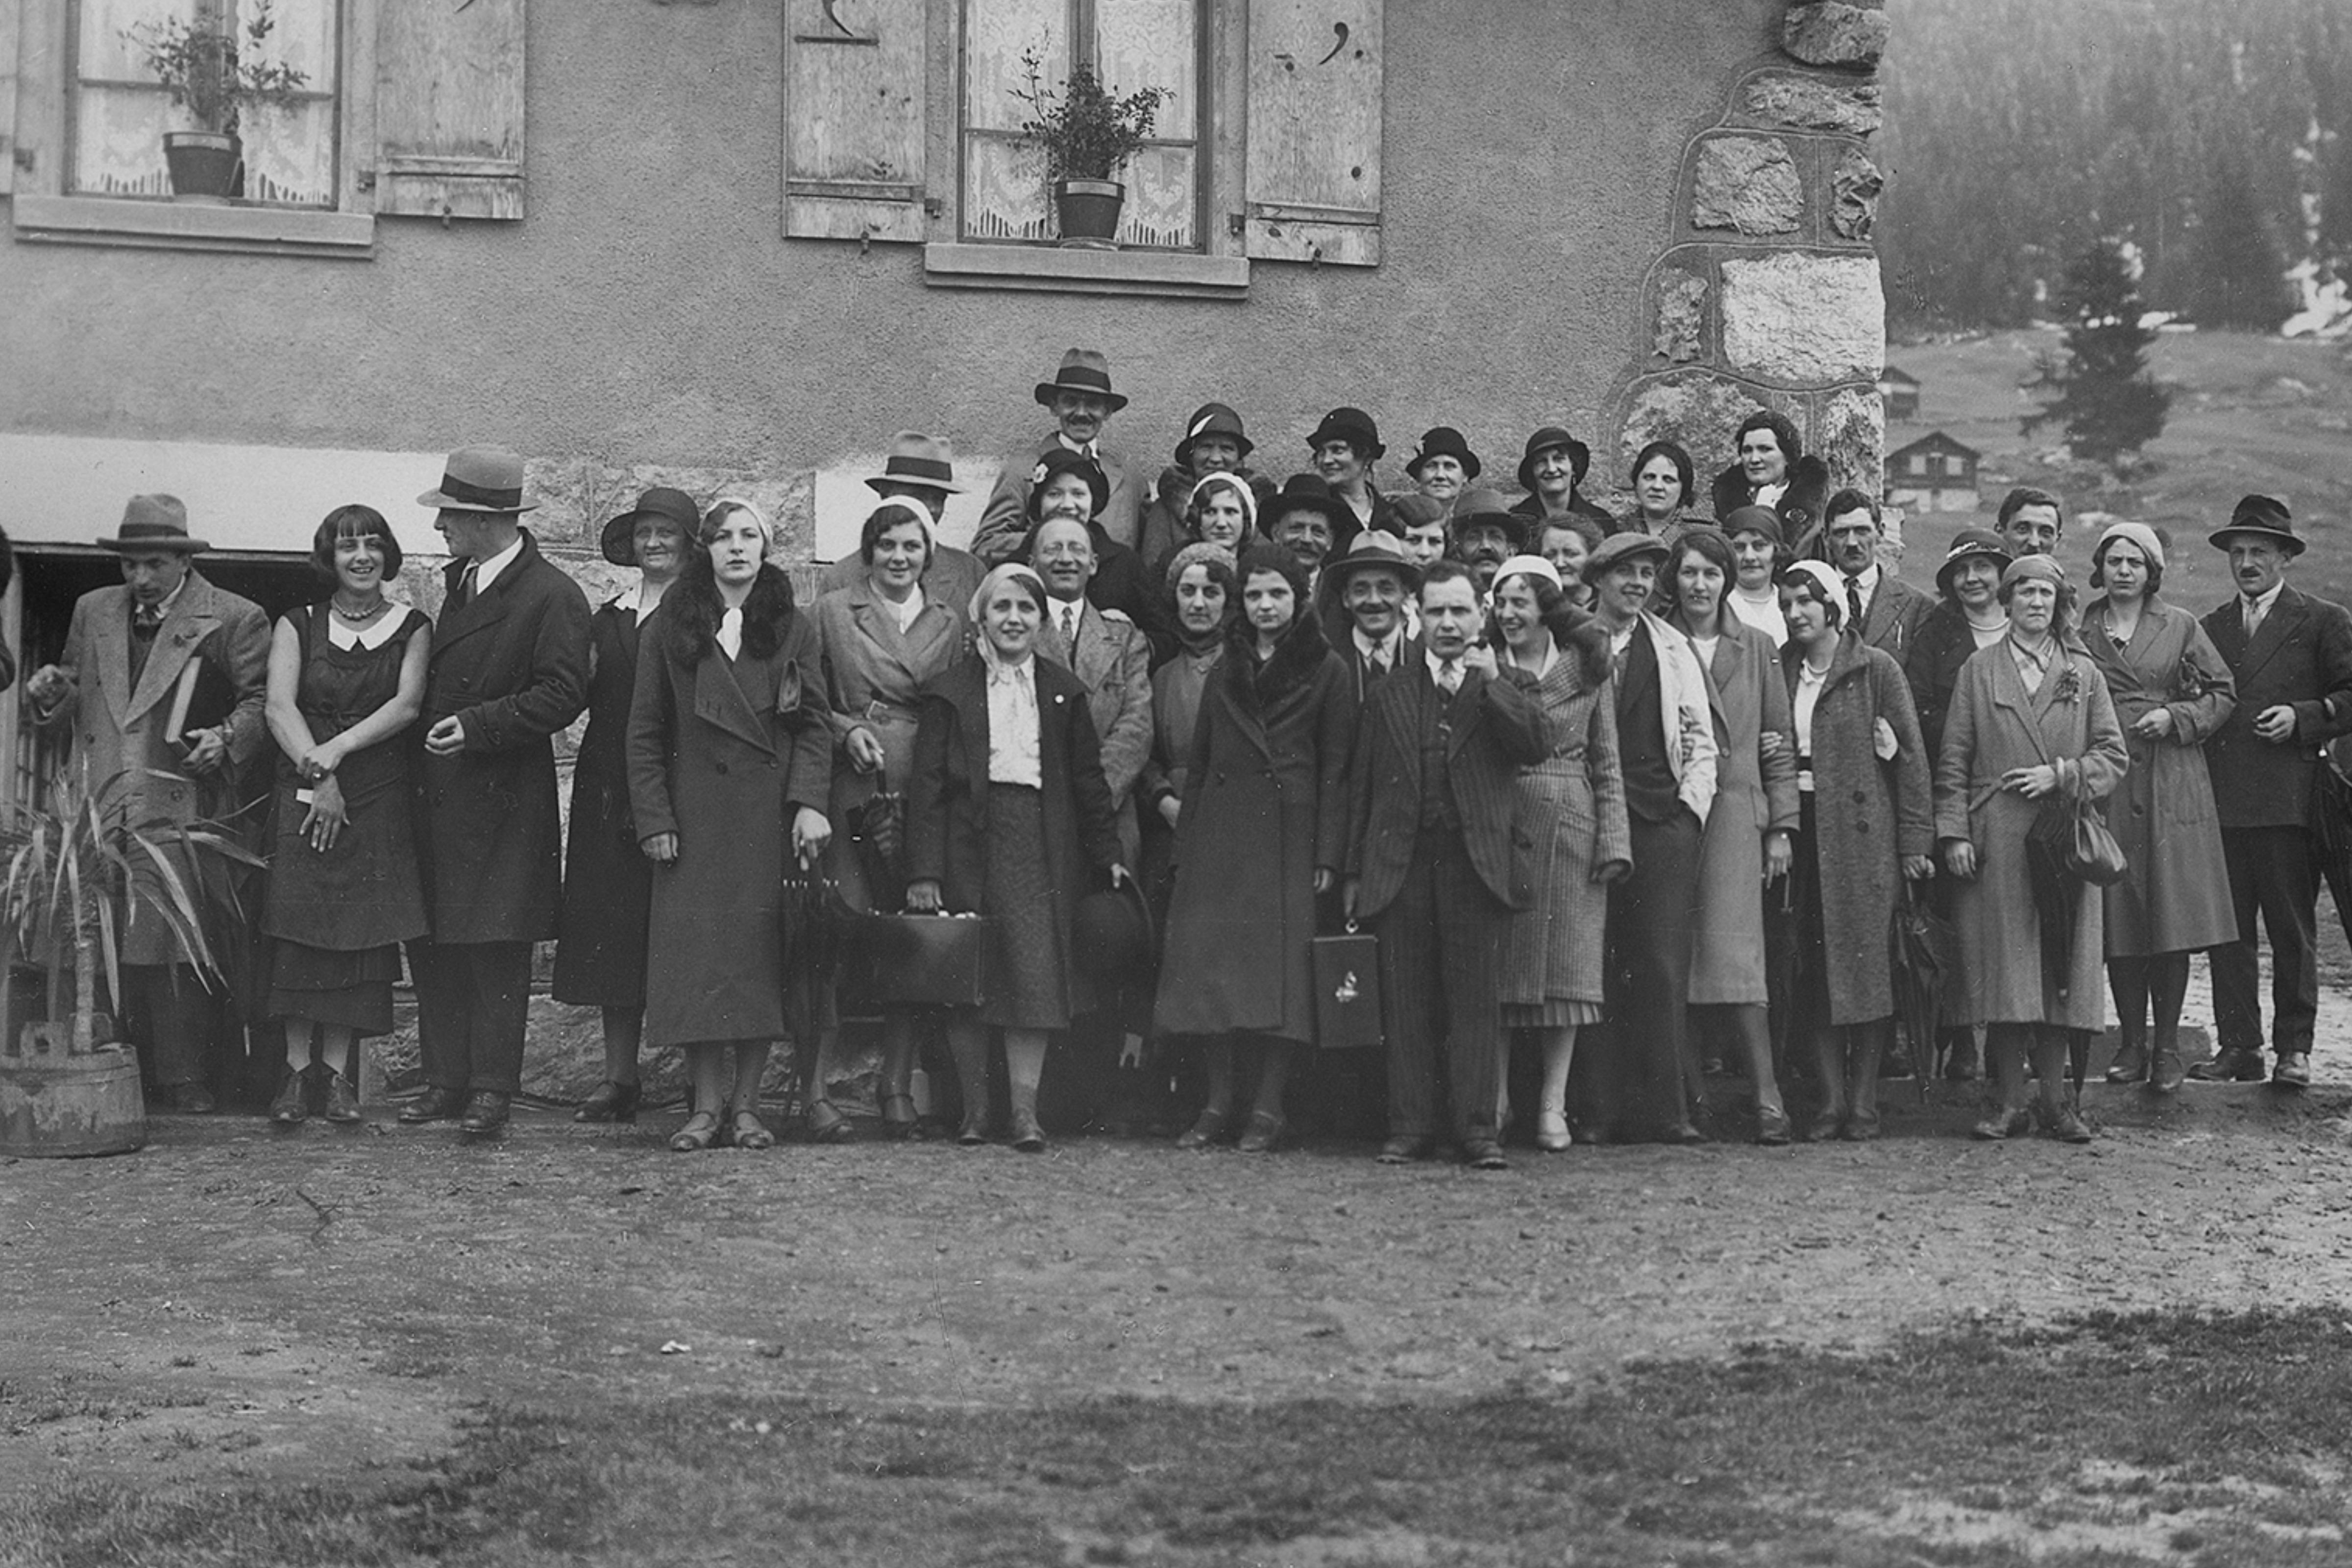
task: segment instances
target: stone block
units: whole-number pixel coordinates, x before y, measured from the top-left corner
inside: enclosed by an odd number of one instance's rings
[[[1842,153],[1831,177],[1830,225],[1836,237],[1861,243],[1869,240],[1874,231],[1876,211],[1884,185],[1884,176],[1875,163],[1858,147],[1847,147]]]
[[[1874,68],[1884,55],[1891,26],[1885,10],[1833,0],[1804,0],[1790,6],[1783,23],[1783,47],[1788,54],[1810,66]]]
[[[1801,226],[1804,206],[1802,182],[1787,146],[1776,138],[1724,135],[1706,140],[1699,148],[1692,205],[1692,225],[1701,229],[1732,229],[1743,235],[1762,236],[1794,233]]]
[[[1706,320],[1709,284],[1704,277],[1681,268],[1665,268],[1659,275],[1654,331],[1654,353],[1673,363],[1688,363],[1702,358],[1706,350]]]
[[[1878,495],[1884,481],[1885,415],[1883,403],[1873,387],[1842,389],[1831,396],[1822,411],[1811,449],[1829,467],[1832,490],[1848,486]]]
[[[1750,82],[1743,94],[1747,115],[1768,123],[1794,129],[1869,135],[1880,129],[1884,120],[1882,90],[1875,85],[1854,85],[1794,74],[1765,76]]]
[[[1736,459],[1733,434],[1740,422],[1764,405],[1750,388],[1699,371],[1665,376],[1639,387],[1630,401],[1622,430],[1620,472],[1627,469],[1643,447],[1656,439],[1671,439],[1682,445],[1693,457],[1702,503],[1713,476]],[[1801,419],[1801,410],[1785,406],[1781,410]]]
[[[1733,371],[1805,387],[1877,378],[1885,358],[1885,302],[1876,258],[1786,252],[1758,258],[1725,260],[1721,267],[1720,328],[1724,363]]]
[[[775,529],[778,541],[771,557],[782,564],[810,560],[814,537],[813,478],[806,470],[778,475],[738,468],[611,463],[591,457],[531,460],[527,466],[527,487],[541,507],[525,520],[543,544],[570,547],[601,563],[600,542],[604,521],[628,510],[644,489],[658,485],[678,488],[705,505],[721,497],[738,498],[759,509]]]

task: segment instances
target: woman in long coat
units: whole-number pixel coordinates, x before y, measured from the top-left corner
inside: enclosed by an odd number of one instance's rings
[[[1677,536],[1661,583],[1674,604],[1670,623],[1687,636],[1713,681],[1720,726],[1716,798],[1703,837],[1688,1001],[1693,1007],[1723,1008],[1740,1042],[1755,1100],[1759,1142],[1786,1144],[1791,1133],[1772,1060],[1764,927],[1765,889],[1788,872],[1799,812],[1789,692],[1771,636],[1741,621],[1724,602],[1737,577],[1733,552],[1718,530],[1694,527]]]
[[[2129,770],[2106,804],[2106,819],[2126,858],[2125,877],[2104,890],[2104,912],[2108,975],[2120,1022],[2120,1047],[2106,1076],[2112,1083],[2148,1080],[2161,1092],[2178,1089],[2185,1075],[2177,1036],[2192,952],[2231,942],[2237,934],[2219,818],[2201,744],[2228,719],[2235,705],[2233,676],[2194,616],[2158,598],[2166,560],[2161,542],[2146,525],[2126,522],[2108,527],[2093,549],[2091,585],[2107,590],[2084,614],[2083,639],[2106,682],[2127,742]],[[2147,1025],[2150,1000],[2155,1011],[2152,1065]]]
[[[1930,773],[1907,685],[1892,657],[1843,626],[1842,579],[1822,562],[1794,562],[1780,574],[1790,639],[1780,654],[1790,707],[1801,822],[1791,869],[1801,925],[1796,1031],[1811,1046],[1822,1105],[1804,1132],[1808,1142],[1836,1136],[1862,1142],[1877,1136],[1876,1089],[1880,1060],[1892,1037],[1895,1006],[1889,951],[1889,931],[1905,879],[1921,880],[1933,874]]]
[[[1935,778],[1936,827],[1947,870],[1960,881],[1953,905],[1962,959],[1956,1022],[1988,1025],[1988,1046],[2000,1086],[2000,1110],[1975,1130],[1980,1138],[2001,1139],[2027,1130],[2023,1060],[2030,1051],[2038,1075],[2042,1113],[2057,1136],[2087,1142],[2092,1133],[2064,1096],[2070,1031],[2102,1028],[2103,900],[2085,893],[2074,901],[2074,928],[2065,962],[2044,966],[2042,924],[2032,889],[2027,838],[2044,807],[2108,795],[2127,767],[2127,753],[2105,679],[2070,632],[2064,570],[2050,556],[2026,556],[2005,569],[2000,593],[2011,616],[2009,634],[1967,663],[1951,705]]]
[[[1042,581],[1027,566],[1006,563],[988,574],[968,608],[982,635],[974,652],[924,684],[908,816],[908,908],[919,912],[978,912],[991,922],[982,1005],[950,1020],[949,1035],[963,1094],[962,1144],[983,1143],[991,1115],[986,1028],[1002,1030],[1010,1092],[1013,1148],[1042,1152],[1046,1143],[1034,1111],[1049,1034],[1094,1006],[1094,993],[1072,957],[1073,921],[1078,900],[1093,889],[1125,879],[1118,827],[1085,686],[1063,666],[1034,655],[1047,596]]]
[[[634,510],[608,521],[602,532],[602,553],[612,564],[637,567],[640,580],[591,616],[587,728],[575,758],[559,938],[551,989],[556,1001],[600,1006],[605,1076],[574,1114],[580,1122],[634,1121],[640,1094],[640,1063],[653,869],[641,850],[629,801],[625,733],[635,692],[640,630],[684,567],[688,542],[698,531],[700,519],[689,497],[675,489],[657,488],[644,492]]]
[[[831,733],[821,711],[819,642],[812,622],[793,608],[790,581],[765,559],[774,537],[767,521],[749,503],[723,499],[707,515],[681,577],[645,629],[626,744],[632,807],[645,854],[656,867],[651,908],[646,1037],[653,1045],[684,1047],[694,1086],[693,1112],[669,1142],[679,1152],[704,1150],[723,1134],[739,1148],[768,1148],[774,1139],[756,1113],[761,1077],[772,1040],[785,1030],[781,885],[791,865],[818,858],[832,833],[824,811],[830,780]]]
[[[1492,590],[1499,666],[1530,687],[1547,755],[1518,773],[1513,830],[1531,840],[1532,889],[1528,905],[1512,917],[1501,967],[1501,1021],[1507,1029],[1528,1029],[1540,1040],[1542,1075],[1536,1112],[1536,1144],[1549,1152],[1566,1150],[1571,1142],[1564,1100],[1580,1027],[1601,1020],[1605,991],[1608,890],[1631,867],[1631,838],[1617,746],[1613,693],[1606,643],[1570,603],[1558,568],[1539,556],[1517,556],[1500,566]]]
[[[872,832],[896,796],[902,801],[912,774],[919,687],[961,656],[968,633],[963,606],[940,603],[924,586],[936,551],[929,510],[915,500],[892,497],[877,505],[863,525],[858,552],[866,571],[858,582],[824,593],[811,611],[823,651],[824,710],[838,744],[834,759],[828,817],[845,827],[829,847],[825,867],[850,909],[895,912],[904,907],[904,884],[869,851]],[[909,1089],[917,1047],[914,1014],[894,1010],[885,1016],[878,1100],[885,1132],[899,1137],[912,1133],[917,1120]],[[807,1128],[823,1142],[847,1137],[849,1125],[827,1097],[837,1031],[827,1027],[808,1068]]]
[[[1227,650],[1204,691],[1185,767],[1189,788],[1177,827],[1175,890],[1170,908],[1157,1007],[1159,1026],[1171,1034],[1207,1038],[1208,1098],[1199,1118],[1180,1142],[1197,1149],[1222,1138],[1232,1118],[1234,1084],[1234,1036],[1251,1037],[1261,1047],[1254,1110],[1240,1142],[1244,1152],[1269,1152],[1286,1130],[1282,1096],[1296,1050],[1312,1045],[1316,1033],[1310,961],[1318,896],[1335,883],[1345,825],[1343,798],[1357,717],[1352,679],[1311,609],[1306,569],[1288,552],[1260,544],[1244,552],[1236,570],[1244,613],[1229,624]]]

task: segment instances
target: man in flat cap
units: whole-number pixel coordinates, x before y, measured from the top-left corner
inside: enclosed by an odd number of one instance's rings
[[[532,942],[558,934],[561,834],[552,739],[584,709],[592,611],[579,584],[544,558],[520,520],[525,510],[523,458],[502,447],[474,447],[451,454],[440,486],[422,495],[452,554],[425,694],[422,851],[432,936],[409,945],[427,1089],[399,1114],[404,1124],[457,1119],[467,1134],[490,1133],[505,1124],[521,1074]]]
[[[1091,458],[1108,480],[1108,495],[1094,520],[1112,542],[1132,552],[1140,543],[1142,479],[1099,441],[1104,426],[1129,400],[1113,390],[1106,356],[1097,350],[1074,347],[1066,351],[1053,380],[1035,384],[1034,400],[1054,413],[1056,430],[1027,453],[1008,458],[988,499],[972,545],[973,552],[991,567],[1021,555],[1030,529],[1029,493],[1040,463],[1056,449]]]
[[[40,668],[26,683],[32,717],[42,727],[70,727],[83,776],[92,791],[121,773],[129,820],[186,823],[235,809],[235,775],[268,744],[263,712],[271,633],[259,606],[214,585],[194,569],[193,558],[209,546],[189,533],[185,506],[175,496],[156,494],[132,497],[117,534],[96,542],[119,556],[123,584],[88,592],[75,605],[61,663]],[[216,1008],[171,930],[150,910],[117,910],[123,1007],[165,1107],[197,1115],[216,1108],[208,1078]],[[184,849],[171,849],[185,885],[196,885]]]

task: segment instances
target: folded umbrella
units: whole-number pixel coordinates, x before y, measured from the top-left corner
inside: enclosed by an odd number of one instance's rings
[[[1918,884],[1906,882],[1893,919],[1890,933],[1890,968],[1898,1022],[1905,1033],[1921,1100],[1926,1100],[1927,1082],[1934,1075],[1936,1040],[1945,985],[1955,971],[1956,935],[1951,925],[1929,908]]]

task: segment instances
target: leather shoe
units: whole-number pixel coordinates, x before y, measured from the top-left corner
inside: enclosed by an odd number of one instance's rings
[[[1658,1142],[1679,1145],[1696,1145],[1710,1142],[1706,1133],[1687,1120],[1667,1124],[1659,1131]]]
[[[2137,1041],[2128,1041],[2120,1046],[2105,1075],[2106,1081],[2112,1084],[2125,1085],[2141,1082],[2148,1077],[2148,1057],[2143,1045]]]
[[[286,1073],[278,1091],[268,1109],[271,1121],[282,1126],[298,1126],[306,1121],[309,1113],[308,1100],[309,1071],[305,1069],[299,1071],[290,1070]]]
[[[1509,1169],[1508,1161],[1499,1145],[1491,1139],[1483,1137],[1467,1140],[1463,1146],[1463,1163],[1469,1168],[1485,1171],[1501,1171]]]
[[[1564,1152],[1572,1146],[1573,1138],[1564,1113],[1555,1110],[1538,1112],[1538,1128],[1535,1139],[1537,1149],[1548,1152]]]
[[[2074,1144],[2085,1144],[2094,1141],[2095,1133],[2075,1108],[2070,1104],[2062,1106],[2049,1120],[2049,1130],[2052,1135],[2061,1141]]]
[[[2209,1060],[2196,1064],[2188,1069],[2188,1078],[2205,1082],[2231,1081],[2261,1081],[2266,1075],[2261,1053],[2242,1047],[2223,1050]]]
[[[1238,1143],[1238,1151],[1244,1153],[1264,1153],[1272,1152],[1279,1145],[1286,1130],[1286,1121],[1284,1117],[1263,1111],[1255,1111],[1252,1116]]]
[[[467,1102],[458,1126],[462,1134],[476,1135],[494,1131],[505,1126],[509,1121],[510,1103],[509,1095],[489,1091],[477,1091]]]
[[[165,1109],[175,1113],[189,1115],[213,1114],[218,1102],[209,1089],[200,1083],[184,1083],[160,1087],[159,1094]]]
[[[2278,1053],[2270,1080],[2274,1084],[2293,1088],[2308,1088],[2312,1080],[2307,1052],[2290,1051]]]
[[[1829,1142],[1837,1139],[1842,1119],[1836,1112],[1824,1110],[1815,1114],[1806,1124],[1801,1133],[1801,1141],[1809,1143]]]
[[[396,1113],[398,1123],[414,1125],[448,1120],[458,1116],[465,1104],[465,1096],[461,1090],[432,1086]]]
[[[575,1112],[574,1121],[582,1123],[634,1122],[641,1096],[641,1084],[637,1082],[622,1083],[616,1080],[605,1080],[598,1084]]]
[[[1790,1120],[1784,1110],[1764,1109],[1758,1112],[1758,1143],[1766,1146],[1785,1146],[1791,1142],[1792,1129]]]
[[[1432,1141],[1426,1137],[1393,1136],[1385,1141],[1377,1157],[1378,1163],[1391,1165],[1406,1164],[1426,1158],[1432,1151]]]
[[[1228,1113],[1212,1109],[1204,1109],[1191,1127],[1176,1140],[1176,1147],[1182,1150],[1193,1151],[1210,1147],[1221,1140],[1226,1131]]]
[[[1015,1151],[1026,1153],[1042,1153],[1048,1147],[1046,1139],[1034,1111],[1016,1108],[1012,1114],[1012,1131],[1011,1145]]]
[[[357,1122],[363,1120],[355,1089],[350,1079],[341,1073],[331,1069],[327,1073],[323,1113],[328,1122],[342,1124]]]
[[[1976,1124],[1971,1134],[1979,1141],[2002,1141],[2023,1134],[2031,1129],[2032,1121],[2031,1112],[2022,1107],[1995,1115]]]

